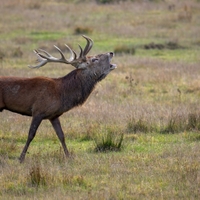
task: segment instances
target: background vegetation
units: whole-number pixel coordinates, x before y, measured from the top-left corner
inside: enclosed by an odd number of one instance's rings
[[[83,1],[45,0],[41,1],[21,0],[2,0],[0,8],[0,76],[19,76],[26,77],[43,76],[56,77],[63,76],[73,70],[72,66],[50,64],[38,70],[31,70],[27,66],[35,62],[35,56],[31,50],[38,48],[42,48],[56,55],[54,44],[63,49],[65,42],[78,51],[78,43],[85,44],[80,34],[85,34],[94,39],[94,46],[90,54],[96,54],[108,51],[113,51],[117,54],[113,60],[119,67],[100,83],[84,105],[65,114],[61,118],[63,128],[66,134],[66,141],[72,155],[68,161],[64,158],[61,146],[49,122],[45,120],[40,127],[36,136],[30,147],[24,164],[19,164],[18,157],[25,143],[31,119],[6,111],[0,113],[0,199],[120,199],[199,199],[200,193],[200,113],[199,109],[200,87],[200,5],[198,0],[169,0],[161,1],[157,0],[111,1]]]

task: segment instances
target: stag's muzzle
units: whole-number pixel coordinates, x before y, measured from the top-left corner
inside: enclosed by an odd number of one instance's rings
[[[116,64],[112,64],[111,62],[110,66],[110,70],[113,70],[118,67],[117,66]],[[111,51],[109,54],[110,62],[111,60],[114,55],[113,51],[112,53]]]

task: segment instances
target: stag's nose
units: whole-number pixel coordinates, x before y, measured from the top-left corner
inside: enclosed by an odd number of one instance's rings
[[[114,55],[114,53],[112,52],[110,52],[110,56],[113,57]]]

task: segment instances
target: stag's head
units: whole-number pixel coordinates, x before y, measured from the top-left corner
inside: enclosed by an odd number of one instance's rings
[[[112,52],[101,54],[94,56],[87,56],[93,45],[93,41],[90,38],[83,35],[84,38],[86,39],[87,43],[84,49],[79,45],[80,51],[79,55],[67,45],[65,45],[69,51],[70,51],[71,55],[69,59],[66,59],[62,51],[56,46],[53,46],[57,49],[61,56],[60,58],[57,58],[53,56],[44,50],[40,49],[38,50],[34,50],[38,58],[38,60],[39,64],[35,66],[30,66],[28,67],[34,68],[38,68],[44,66],[46,63],[51,62],[57,62],[61,63],[70,64],[79,70],[82,70],[82,72],[88,75],[92,76],[96,78],[96,80],[100,80],[106,77],[109,72],[116,68],[116,65],[110,63],[112,58],[115,54]]]
[[[108,52],[110,53],[101,54],[94,56],[88,56],[86,59],[85,66],[83,73],[85,73],[89,74],[95,78],[99,81],[106,77],[110,72],[116,68],[116,66],[115,64],[111,64],[111,60],[114,55],[114,53],[112,52]]]

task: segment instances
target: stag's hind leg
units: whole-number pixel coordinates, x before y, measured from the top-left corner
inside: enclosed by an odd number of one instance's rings
[[[50,122],[51,122],[58,137],[61,143],[64,150],[64,152],[67,158],[68,156],[69,158],[69,152],[66,146],[65,141],[64,133],[63,133],[59,119],[60,118],[54,118],[56,119],[51,119]]]
[[[28,138],[25,145],[23,150],[21,154],[19,159],[21,163],[23,162],[27,151],[29,146],[31,142],[35,136],[37,130],[42,120],[42,117],[40,116],[35,116],[37,117],[33,117],[29,131]]]

